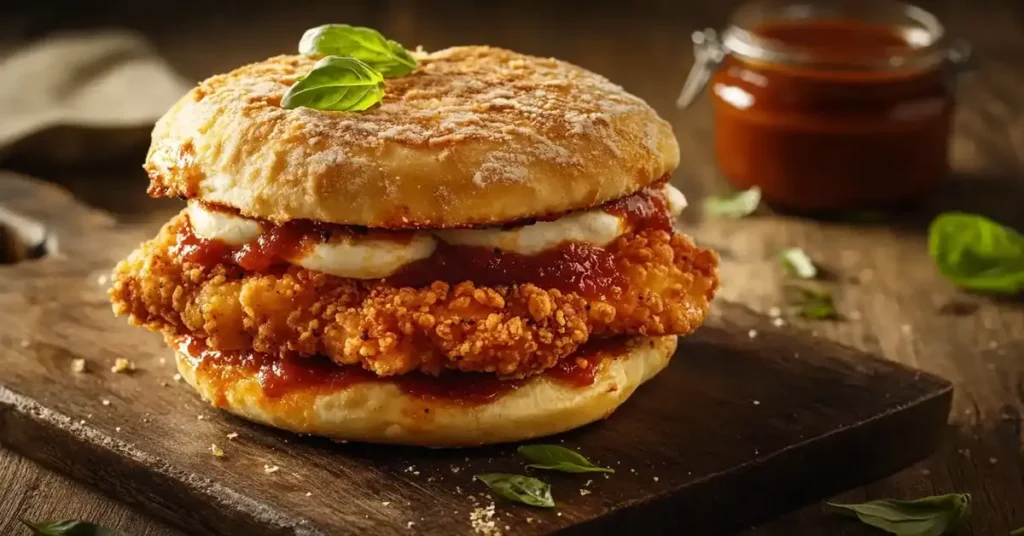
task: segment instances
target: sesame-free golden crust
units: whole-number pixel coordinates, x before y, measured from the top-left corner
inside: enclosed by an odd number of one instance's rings
[[[416,54],[419,65],[410,75],[386,80],[385,100],[365,112],[336,112],[281,108],[280,101],[288,87],[311,69],[316,60],[299,56],[279,56],[205,80],[176,103],[156,125],[145,167],[151,179],[151,194],[183,196],[234,207],[244,215],[279,221],[303,219],[385,228],[436,228],[494,224],[561,213],[606,202],[633,193],[671,172],[679,162],[678,147],[671,128],[645,102],[598,75],[562,61],[529,56],[498,48],[471,46]]]
[[[677,344],[676,336],[634,338],[620,353],[600,362],[592,384],[584,386],[571,385],[542,376],[530,377],[522,386],[489,402],[478,404],[463,404],[409,395],[388,381],[357,383],[336,388],[298,386],[279,397],[268,396],[261,386],[258,373],[223,365],[204,370],[197,368],[193,357],[176,349],[177,366],[184,380],[215,406],[249,420],[298,433],[326,436],[341,440],[439,447],[464,447],[526,440],[566,431],[607,417],[629,398],[640,385],[668,366]]]

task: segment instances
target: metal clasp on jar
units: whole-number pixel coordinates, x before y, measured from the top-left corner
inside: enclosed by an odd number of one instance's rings
[[[714,72],[723,61],[726,54],[726,49],[719,40],[716,31],[710,27],[706,29],[695,31],[691,37],[694,47],[694,63],[688,75],[676,104],[678,109],[685,109],[693,103],[704,88]]]

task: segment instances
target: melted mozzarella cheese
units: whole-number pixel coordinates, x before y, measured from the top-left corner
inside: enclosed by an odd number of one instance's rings
[[[436,247],[436,242],[429,234],[414,233],[408,241],[403,241],[357,237],[334,237],[326,242],[318,244],[307,254],[299,258],[288,260],[305,268],[345,278],[364,279],[374,279],[390,276],[407,264],[430,257]]]
[[[624,232],[624,225],[621,219],[602,210],[595,209],[568,215],[551,222],[538,222],[530,225],[509,229],[468,229],[435,231],[439,238],[450,244],[494,248],[526,255],[536,254],[566,241],[576,241],[598,246],[607,245]]]
[[[188,202],[188,215],[194,233],[199,237],[211,240],[218,240],[232,246],[241,246],[258,238],[263,231],[262,226],[259,222],[230,213],[218,211],[210,211],[197,202]]]
[[[688,203],[683,193],[679,190],[670,184],[666,183],[662,190],[668,210],[673,218],[678,218],[682,212],[688,205]]]
[[[312,270],[346,278],[363,279],[373,279],[390,276],[406,264],[429,257],[436,247],[436,241],[427,233],[410,233],[408,240],[392,240],[368,237],[336,236],[316,245],[303,255],[285,260]],[[259,222],[231,213],[208,210],[198,203],[192,202],[187,209],[194,233],[201,238],[218,240],[232,246],[240,246],[256,240],[264,230]]]
[[[464,229],[435,231],[436,235],[449,244],[494,248],[526,255],[534,255],[566,241],[582,242],[599,247],[607,246],[618,237],[631,231],[629,225],[620,217],[598,208],[567,215],[553,221],[536,223],[509,229]],[[667,207],[673,218],[677,218],[687,204],[685,197],[679,190],[669,184],[665,184],[662,191]]]
[[[494,248],[526,255],[534,255],[568,241],[580,242],[599,247],[607,246],[618,237],[632,230],[625,220],[600,208],[596,208],[566,215],[554,221],[540,222],[509,229],[494,228],[438,230],[433,233],[449,244]],[[436,241],[432,235],[424,232],[411,232],[407,241],[345,235],[333,236],[302,255],[285,260],[308,269],[346,278],[373,279],[390,276],[407,264],[430,257],[436,248]],[[264,230],[263,225],[258,221],[227,212],[211,211],[196,202],[189,202],[188,212],[194,234],[203,238],[219,240],[231,246],[241,246],[257,239]],[[667,183],[661,190],[668,210],[675,219],[687,205],[684,194]]]

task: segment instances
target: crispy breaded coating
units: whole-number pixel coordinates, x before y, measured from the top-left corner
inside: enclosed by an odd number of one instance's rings
[[[249,350],[280,355],[326,355],[340,364],[358,364],[383,376],[419,370],[434,374],[445,368],[491,372],[510,377],[526,376],[550,368],[593,336],[688,334],[702,323],[718,285],[716,254],[698,247],[683,234],[649,230],[621,237],[609,246],[627,283],[614,298],[588,300],[575,293],[543,288],[530,284],[481,288],[468,281],[452,285],[438,281],[425,288],[397,288],[381,280],[344,279],[292,266],[279,273],[246,273],[234,264],[220,264],[210,268],[182,261],[171,253],[178,232],[189,220],[181,214],[166,224],[157,237],[141,246],[115,268],[110,293],[115,314],[128,315],[130,322],[172,336],[188,334],[205,339],[209,347],[219,350]]]

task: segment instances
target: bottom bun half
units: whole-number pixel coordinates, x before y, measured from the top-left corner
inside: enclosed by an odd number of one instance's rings
[[[220,364],[198,366],[199,360],[180,349],[176,352],[177,367],[182,376],[204,399],[225,410],[248,420],[298,433],[330,437],[339,440],[441,447],[460,447],[518,441],[559,433],[605,418],[630,397],[637,387],[667,366],[676,348],[677,336],[632,339],[598,362],[592,384],[579,386],[543,374],[520,381],[517,388],[484,403],[468,403],[409,394],[387,380],[361,382],[334,388],[299,386],[271,397],[264,391],[257,371]]]

